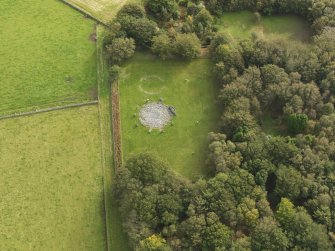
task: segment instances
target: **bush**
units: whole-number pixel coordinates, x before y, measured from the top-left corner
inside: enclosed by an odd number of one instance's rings
[[[127,3],[129,4],[125,4],[118,13],[117,17],[120,18],[124,16],[130,16],[136,18],[144,18],[145,16],[145,9],[141,5],[133,3]]]
[[[288,130],[292,133],[297,134],[295,133],[300,133],[304,132],[307,127],[308,119],[307,115],[303,114],[290,114],[288,118]]]
[[[178,9],[178,7],[175,1],[176,0],[149,0],[147,4],[148,10],[157,18],[161,20],[167,20],[171,18],[174,12],[175,13]]]
[[[163,33],[159,35],[154,37],[152,41],[152,46],[151,48],[152,52],[156,54],[163,59],[165,59],[172,56],[173,52],[173,48],[170,37],[167,34]]]
[[[190,59],[198,57],[200,53],[200,48],[201,44],[199,39],[198,38],[194,33],[184,34],[179,33],[176,37],[175,46],[174,44],[175,50],[175,54],[181,58]]]
[[[139,18],[139,19],[129,16],[122,18],[121,22],[124,30],[127,34],[130,37],[134,38],[137,44],[144,46],[150,46],[153,37],[156,33],[158,28],[156,23],[146,18]]]
[[[129,58],[134,54],[135,50],[135,43],[134,39],[130,38],[117,38],[112,40],[112,44],[107,45],[106,48],[109,56],[112,62],[118,63],[123,61],[124,60]]]
[[[118,80],[121,72],[121,67],[117,65],[113,65],[109,70],[110,79],[111,83],[112,83]]]

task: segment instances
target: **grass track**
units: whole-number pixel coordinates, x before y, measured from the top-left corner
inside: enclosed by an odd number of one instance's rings
[[[149,54],[137,53],[134,58],[130,60],[125,64],[120,81],[120,88],[123,153],[126,159],[132,153],[149,150],[155,152],[166,161],[178,172],[190,178],[200,175],[206,175],[205,163],[207,144],[207,136],[210,131],[216,130],[219,118],[219,111],[215,103],[217,88],[211,77],[211,62],[207,59],[199,59],[188,62],[178,61],[162,61]],[[141,125],[138,119],[138,113],[140,108],[148,98],[153,101],[157,101],[163,97],[165,104],[175,106],[178,115],[173,119],[174,126],[168,125],[163,133],[156,131],[149,133],[147,129]]]
[[[97,106],[83,107],[46,113],[32,116],[0,121],[0,193],[2,194],[0,202],[0,250],[95,250],[100,251],[105,249],[105,243],[103,207],[103,175],[100,163],[101,159],[99,139]]]
[[[42,108],[86,101],[95,99],[96,79],[96,63],[95,44],[90,40],[90,36],[94,31],[94,21],[84,18],[82,14],[70,8],[58,0],[28,0],[22,1],[2,0],[0,10],[0,101],[0,115],[33,110]]]

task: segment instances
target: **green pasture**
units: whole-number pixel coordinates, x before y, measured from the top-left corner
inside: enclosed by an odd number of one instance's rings
[[[105,235],[105,226],[103,210],[103,174],[101,166],[100,140],[98,116],[98,110],[96,106],[91,106],[46,113],[32,116],[0,121],[0,191],[1,195],[0,206],[0,250],[88,250],[104,250],[106,244]]]
[[[22,111],[33,110],[38,108],[59,105],[96,99],[96,51],[95,43],[89,38],[94,32],[94,22],[58,0],[21,0],[17,1],[9,0],[2,0],[0,10],[0,115]]]
[[[206,151],[208,145],[207,136],[210,131],[216,130],[219,118],[219,111],[216,103],[217,87],[212,79],[211,64],[208,59],[197,59],[189,62],[172,60],[162,61],[149,54],[137,53],[133,59],[129,60],[123,68],[120,84],[123,153],[125,159],[132,153],[143,151],[155,152],[168,163],[178,172],[190,178],[200,175],[206,175],[205,161],[207,152]],[[150,131],[140,124],[138,116],[139,109],[147,100],[158,101],[161,97],[165,104],[176,107],[177,116],[173,120],[173,124],[166,126],[163,133],[156,130]]]
[[[260,22],[256,22],[255,18],[253,13],[248,11],[243,11],[239,12],[231,12],[223,13],[222,17],[218,18],[216,24],[219,30],[229,33],[233,38],[238,39],[246,39],[251,37],[252,33],[254,33],[261,37],[268,39],[274,39],[272,40],[283,39],[289,41],[297,41],[308,42],[311,34],[311,30],[309,25],[304,19],[297,16],[291,15],[262,16]]]

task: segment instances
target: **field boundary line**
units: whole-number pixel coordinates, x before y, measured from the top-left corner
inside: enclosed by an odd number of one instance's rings
[[[103,53],[103,26],[98,24],[96,28],[97,40],[96,47],[97,45],[97,71],[98,93],[98,97],[99,103],[98,107],[99,115],[100,136],[101,152],[101,162],[103,174],[103,184],[104,214],[105,226],[106,250],[111,251],[111,231],[110,226],[111,218],[111,213],[110,209],[111,203],[110,201],[111,195],[112,163],[112,136],[110,124],[109,95],[103,95],[105,89],[108,89],[108,80],[105,75],[105,61]]]
[[[122,157],[122,140],[121,127],[120,108],[119,87],[119,81],[114,81],[116,82],[112,83],[111,91],[112,121],[113,145],[114,153],[114,166],[116,170],[120,169],[121,168],[123,164]]]
[[[103,25],[107,26],[107,23],[104,21],[94,16],[93,14],[81,7],[77,4],[74,3],[70,0],[59,0],[62,2],[72,8],[78,11],[86,16],[87,16],[99,23]]]
[[[72,104],[62,106],[58,106],[49,108],[41,109],[33,111],[17,113],[1,116],[0,115],[0,120],[4,120],[7,119],[20,117],[27,116],[44,113],[52,111],[67,109],[71,108],[80,107],[99,104],[98,103],[98,100],[94,100],[94,101],[85,102]]]

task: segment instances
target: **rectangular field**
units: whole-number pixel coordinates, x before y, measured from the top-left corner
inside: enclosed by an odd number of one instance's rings
[[[217,87],[212,77],[210,59],[199,59],[188,62],[173,60],[162,61],[149,54],[137,53],[134,58],[128,61],[124,67],[120,82],[121,116],[123,153],[125,159],[132,153],[143,151],[150,151],[155,152],[166,161],[178,172],[190,178],[200,175],[206,175],[205,161],[207,152],[207,134],[217,128],[219,117],[219,110],[216,104]],[[173,120],[173,124],[165,127],[163,133],[156,130],[150,131],[139,123],[139,109],[148,101],[156,102],[162,98],[165,104],[176,107],[177,116]]]
[[[0,205],[0,250],[74,250],[101,251],[106,247],[103,202],[103,171],[101,165],[101,148],[99,130],[97,105],[52,112],[32,116],[0,121],[0,192],[1,196]]]
[[[2,0],[0,8],[0,109],[0,115],[23,111],[28,111],[53,106],[96,99],[96,48],[92,36],[94,32],[94,22],[60,1],[56,0],[46,0],[42,1],[34,0],[17,1],[9,0]]]

